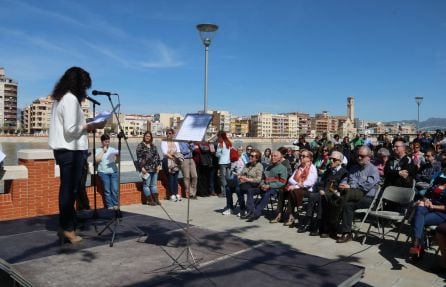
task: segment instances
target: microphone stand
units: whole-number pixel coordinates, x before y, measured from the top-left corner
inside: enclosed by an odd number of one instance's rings
[[[112,237],[110,243],[110,247],[113,247],[115,237],[118,226],[122,223],[123,217],[120,208],[121,186],[120,187],[121,179],[121,141],[123,137],[124,139],[136,170],[139,169],[136,163],[132,153],[129,146],[127,139],[123,131],[123,129],[119,119],[119,116],[116,110],[117,108],[113,103],[111,96],[113,94],[107,94],[108,99],[112,108],[113,113],[117,121],[119,130],[118,137],[118,158],[117,162],[118,166],[118,189],[117,193],[118,207],[116,210],[113,210],[113,216],[110,220],[98,234],[101,235],[105,230],[109,229],[112,233]],[[146,235],[146,233],[136,227],[132,227],[139,235],[139,237]],[[109,227],[113,224],[113,228]]]
[[[91,183],[93,186],[94,200],[94,204],[93,219],[98,219],[99,217],[97,209],[97,181],[96,183],[97,175],[97,166],[95,160],[96,162],[96,130],[94,130],[93,133],[93,147],[92,151],[93,167],[93,173],[91,176]],[[100,103],[92,99],[91,98],[91,102],[93,103],[93,117],[97,116],[96,115],[96,105],[100,105]]]

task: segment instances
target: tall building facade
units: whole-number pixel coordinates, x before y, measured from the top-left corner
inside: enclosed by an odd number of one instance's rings
[[[17,129],[17,99],[18,83],[10,78],[6,77],[5,70],[4,68],[0,67],[0,129],[10,132]]]
[[[231,114],[227,111],[213,111],[212,114],[212,122],[211,124],[216,130],[229,132],[231,128]]]
[[[231,118],[230,131],[233,136],[247,137],[250,136],[250,130],[251,120],[250,118],[242,117],[233,117]]]
[[[40,98],[33,101],[31,105],[25,107],[22,112],[21,120],[21,124],[22,128],[26,133],[33,134],[48,134],[51,117],[51,113],[53,101],[49,95],[48,97],[44,98]],[[92,113],[89,108],[90,108],[89,101],[84,101],[81,106],[84,114],[86,118],[92,118]]]
[[[262,137],[285,138],[294,138],[298,136],[298,119],[296,115],[292,114],[279,114],[263,113],[259,113],[256,115],[251,115],[251,127],[250,134],[255,137]]]

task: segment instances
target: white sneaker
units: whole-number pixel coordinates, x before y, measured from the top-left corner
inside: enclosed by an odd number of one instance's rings
[[[182,201],[182,196],[181,195],[177,195],[176,197],[178,201]]]
[[[231,209],[230,208],[226,208],[222,213],[222,215],[231,215],[232,213]]]
[[[177,197],[175,195],[171,195],[170,200],[170,201],[175,202],[177,201]]]

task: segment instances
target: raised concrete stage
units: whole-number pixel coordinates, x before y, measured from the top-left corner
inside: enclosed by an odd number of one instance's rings
[[[57,226],[57,216],[51,216],[0,222],[0,258],[9,263],[10,272],[35,286],[232,286],[236,285],[247,286],[351,286],[359,282],[364,272],[364,268],[339,261],[327,259],[298,252],[285,245],[273,245],[269,243],[244,239],[225,233],[194,227],[189,228],[192,255],[196,258],[197,265],[192,266],[193,260],[186,257],[187,237],[182,229],[185,225],[154,217],[124,212],[122,224],[118,227],[114,246],[109,248],[110,232],[106,231],[102,236],[97,236],[94,222],[88,219],[79,232],[84,237],[84,241],[77,245],[65,244],[61,247],[58,242],[56,234]],[[8,286],[9,281],[0,275],[0,286]],[[108,221],[101,220],[96,222],[99,231]],[[146,232],[147,236],[139,236],[134,227]]]

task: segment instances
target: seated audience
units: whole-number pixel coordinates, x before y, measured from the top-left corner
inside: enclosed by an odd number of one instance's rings
[[[439,172],[441,168],[441,164],[440,162],[436,160],[436,154],[433,148],[428,148],[430,149],[427,149],[424,156],[425,158],[425,163],[421,165],[416,175],[415,176],[417,183],[419,182],[430,183],[432,179],[433,175],[434,175]]]
[[[413,161],[406,153],[406,145],[403,139],[396,139],[393,148],[394,152],[394,156],[387,162],[384,173],[385,179],[384,186],[412,187],[413,183],[413,179],[416,173],[416,167],[413,162]]]
[[[246,213],[246,207],[244,198],[244,194],[248,192],[248,190],[254,188],[258,188],[260,182],[262,178],[263,170],[264,170],[263,166],[260,162],[260,158],[261,154],[259,150],[253,149],[250,155],[250,160],[248,164],[244,166],[240,173],[238,175],[238,180],[239,184],[238,189],[238,199],[240,207],[240,213],[238,214],[240,217],[244,217]]]
[[[260,216],[264,208],[268,203],[271,196],[277,194],[280,189],[284,187],[287,181],[288,172],[285,166],[281,164],[282,158],[282,154],[278,151],[274,151],[272,154],[272,158],[271,163],[263,172],[262,180],[259,185],[259,188],[252,188],[247,191],[247,200],[246,205],[248,213],[246,216],[248,222],[256,221]],[[255,207],[254,200],[254,196],[258,194],[262,194],[262,198],[260,202]]]
[[[434,180],[431,188],[429,188],[424,197],[416,202],[414,214],[411,223],[413,235],[413,242],[409,252],[413,257],[413,259],[418,259],[423,255],[424,251],[423,243],[424,241],[424,226],[437,225],[446,221],[446,161],[444,161],[441,166],[442,170]]]
[[[244,160],[242,157],[243,151],[243,147],[239,147],[237,150],[239,157],[237,161],[231,162],[230,167],[230,173],[227,179],[227,184],[225,196],[226,198],[226,206],[223,210],[222,214],[226,215],[237,214],[234,208],[233,197],[233,193],[237,193],[238,199],[243,198],[240,194],[238,177],[245,165]],[[244,206],[244,199],[243,204]]]
[[[436,267],[434,267],[434,272],[438,273],[442,273],[446,272],[446,222],[443,222],[437,227],[436,232],[436,237],[437,241],[440,251],[441,255],[441,259],[440,264]]]
[[[342,217],[341,232],[342,236],[337,239],[336,243],[344,243],[352,240],[352,236],[351,232],[354,213],[354,210],[361,208],[368,208],[370,205],[377,190],[380,179],[378,169],[371,162],[372,153],[370,148],[366,146],[363,146],[358,149],[357,159],[358,157],[357,164],[350,171],[347,182],[343,182],[339,185],[338,189],[340,193],[339,197],[333,200],[333,212],[331,216],[332,224],[334,226],[338,226],[339,219]]]
[[[318,176],[322,176],[322,175],[329,166],[330,165],[330,161],[329,156],[331,151],[328,145],[325,145],[321,147],[318,153],[318,155],[314,163],[318,173]]]
[[[373,163],[377,168],[382,181],[384,181],[384,172],[386,164],[388,161],[390,157],[390,153],[389,150],[383,147],[379,149],[376,154],[376,157]]]
[[[413,145],[413,151],[411,157],[413,161],[415,166],[419,169],[421,165],[425,163],[425,157],[423,152],[421,152],[421,148],[420,143],[416,142]]]
[[[316,196],[310,197],[309,201],[316,199],[319,204],[318,220],[321,220],[318,233],[317,226],[309,232],[313,236],[319,235],[323,238],[336,236],[336,226],[330,225],[330,217],[332,205],[332,200],[338,196],[334,193],[338,190],[338,186],[341,182],[345,181],[348,176],[348,171],[341,165],[343,156],[343,154],[337,151],[332,151],[330,158],[330,166],[323,175],[317,187],[318,193],[311,193],[319,195],[318,199]]]
[[[285,197],[288,196],[288,204],[286,213],[288,214],[288,221],[284,224],[290,227],[294,227],[294,209],[302,204],[303,197],[309,193],[307,192],[312,192],[313,187],[317,179],[317,171],[314,165],[312,164],[313,156],[312,152],[308,150],[303,150],[300,155],[301,159],[300,164],[288,180],[288,184],[285,189],[279,191],[279,195],[278,206],[276,212],[277,214],[275,219],[270,222],[275,223],[282,221],[283,204],[284,206]]]

